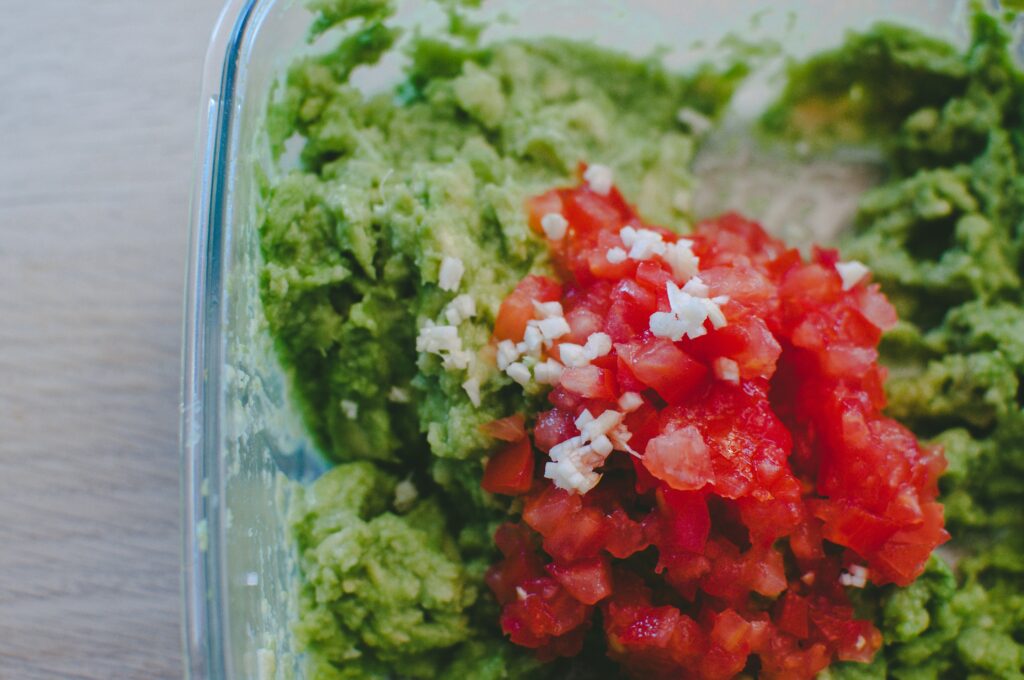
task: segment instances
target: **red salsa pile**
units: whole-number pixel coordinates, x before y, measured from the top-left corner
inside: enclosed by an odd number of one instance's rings
[[[527,420],[521,414],[489,424],[488,432],[508,443],[488,461],[483,480],[485,490],[523,498],[522,521],[503,525],[494,537],[504,559],[490,569],[486,579],[502,607],[500,626],[513,643],[535,649],[542,659],[576,655],[593,628],[602,628],[608,654],[632,677],[730,678],[753,667],[761,678],[811,678],[834,660],[871,661],[883,640],[871,622],[857,619],[846,588],[893,583],[906,586],[921,574],[932,550],[947,539],[936,484],[945,464],[941,450],[920,445],[909,431],[883,414],[885,369],[877,364],[877,343],[897,319],[894,310],[860,264],[840,262],[836,251],[815,249],[810,260],[735,213],[700,224],[686,237],[643,223],[615,188],[592,181],[544,194],[529,201],[530,224],[547,238],[560,281],[530,275],[502,304],[494,331],[500,364],[552,385],[549,409]]]

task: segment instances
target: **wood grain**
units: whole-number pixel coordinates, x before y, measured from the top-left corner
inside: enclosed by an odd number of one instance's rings
[[[202,60],[219,7],[217,0],[38,0],[34,2],[0,2],[0,310],[0,679],[73,678],[168,678],[181,676],[177,427],[181,305],[190,182]]]

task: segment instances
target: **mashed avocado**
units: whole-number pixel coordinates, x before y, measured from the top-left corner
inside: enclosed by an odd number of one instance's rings
[[[478,488],[483,464],[494,443],[477,426],[516,412],[534,413],[542,395],[524,391],[494,369],[487,344],[499,302],[525,273],[549,271],[544,245],[525,225],[524,198],[571,179],[581,159],[615,167],[616,181],[650,221],[685,227],[695,140],[676,114],[683,106],[714,119],[745,69],[700,70],[686,78],[663,71],[656,59],[635,60],[580,44],[551,39],[480,45],[473,25],[449,5],[452,32],[443,38],[403,37],[391,25],[389,0],[318,0],[311,37],[336,46],[293,63],[268,112],[269,136],[277,155],[298,148],[297,168],[267,181],[260,232],[263,255],[262,299],[280,354],[319,448],[338,465],[297,498],[291,519],[303,577],[296,637],[309,653],[312,678],[566,678],[565,666],[543,666],[502,639],[482,573],[493,560],[491,533],[510,508]],[[1009,53],[1006,34],[996,18],[978,12],[966,52],[903,27],[887,25],[850,37],[843,47],[792,67],[786,92],[765,119],[772,134],[882,147],[890,178],[865,197],[843,256],[868,262],[905,320],[884,340],[884,358],[891,369],[889,413],[945,446],[951,466],[941,483],[953,548],[912,586],[854,592],[885,634],[886,645],[871,666],[840,664],[825,673],[828,678],[1024,678],[1024,416],[1020,385],[1024,372],[1024,296],[1020,281],[1024,252],[1024,82]],[[471,294],[475,315],[455,321],[467,360],[457,363],[416,348],[418,334],[428,324],[446,324],[454,299]],[[398,47],[407,58],[403,82],[394,89],[369,95],[348,81]],[[465,269],[454,290],[440,273],[447,257]]]
[[[971,42],[965,52],[903,27],[885,25],[849,38],[844,46],[793,68],[785,96],[766,119],[772,129],[791,135],[814,132],[820,141],[880,143],[888,159],[890,180],[864,197],[844,255],[867,262],[900,312],[902,322],[883,342],[883,358],[891,368],[888,411],[922,436],[944,444],[950,467],[940,483],[952,545],[946,557],[956,564],[956,573],[935,557],[925,577],[906,589],[865,594],[865,605],[872,601],[887,645],[872,666],[835,667],[831,678],[1024,678],[1024,391],[1024,290],[1021,286],[1024,239],[1024,79],[1009,50],[1009,36],[997,16],[975,12]]]
[[[349,83],[351,73],[370,67],[400,40],[388,21],[393,7],[386,0],[320,1],[312,36],[340,37],[334,49],[293,63],[267,114],[271,145],[279,155],[297,144],[299,167],[267,182],[260,233],[263,256],[262,299],[277,346],[309,425],[322,451],[339,464],[298,502],[293,522],[304,580],[297,636],[312,656],[312,677],[384,677],[388,668],[408,677],[495,678],[539,676],[535,661],[500,638],[497,608],[482,582],[484,569],[494,561],[493,530],[507,513],[507,504],[479,489],[483,463],[495,444],[477,426],[517,412],[534,413],[542,394],[527,393],[496,369],[488,342],[499,303],[526,273],[548,271],[545,244],[527,228],[524,200],[544,189],[571,181],[581,160],[614,166],[617,181],[649,218],[678,226],[687,218],[694,139],[676,114],[684,106],[712,119],[727,99],[743,68],[720,74],[704,68],[688,78],[668,73],[654,60],[636,60],[581,44],[552,40],[477,45],[473,28],[452,9],[452,35],[441,38],[414,37],[402,47],[409,62],[399,88],[369,95]],[[457,296],[470,295],[474,316],[455,315],[463,360],[417,350],[417,336],[425,326],[449,324]],[[423,500],[392,503],[399,478]],[[447,261],[464,270],[455,287],[440,272]],[[563,678],[556,665],[545,670]]]

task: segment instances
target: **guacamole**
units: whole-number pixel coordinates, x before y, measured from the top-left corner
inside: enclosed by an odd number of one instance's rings
[[[527,392],[495,368],[490,337],[500,302],[526,273],[550,271],[544,241],[528,229],[524,201],[544,188],[571,180],[583,159],[607,163],[646,217],[668,224],[685,224],[692,181],[689,168],[696,147],[687,120],[714,118],[745,71],[701,69],[686,77],[666,72],[655,59],[636,60],[586,45],[551,39],[480,46],[462,16],[451,8],[452,32],[444,38],[415,37],[401,45],[409,62],[399,88],[369,95],[348,83],[353,71],[369,68],[401,39],[389,23],[391,4],[385,0],[314,2],[319,13],[311,35],[343,33],[337,45],[322,55],[300,59],[290,67],[268,113],[270,143],[279,156],[298,138],[299,167],[267,182],[260,234],[263,257],[262,300],[278,350],[311,431],[324,454],[338,463],[296,506],[294,525],[303,579],[297,635],[312,657],[313,677],[381,677],[390,668],[410,677],[538,677],[535,662],[500,637],[496,604],[483,586],[483,572],[494,561],[493,530],[507,514],[508,503],[480,490],[482,467],[497,442],[479,426],[517,412],[534,413],[543,396],[537,386]],[[432,352],[424,338],[438,325],[456,325],[461,346]]]
[[[963,51],[900,26],[885,25],[849,38],[844,46],[793,67],[784,97],[766,119],[771,130],[790,135],[818,134],[818,141],[880,144],[888,159],[889,180],[863,197],[853,232],[843,247],[844,256],[865,261],[898,309],[902,322],[883,341],[882,358],[890,367],[888,412],[922,436],[943,444],[950,465],[940,485],[952,542],[946,556],[957,572],[935,557],[926,576],[906,589],[869,593],[887,644],[873,665],[831,669],[833,678],[1021,678],[1024,661],[1024,403],[1020,386],[1024,373],[1024,290],[1021,285],[1024,226],[1024,78],[1009,50],[1009,36],[997,16],[975,12],[970,45]]]
[[[480,44],[479,31],[453,3],[446,3],[451,29],[443,37],[403,36],[393,25],[389,0],[317,0],[311,38],[332,46],[294,61],[267,112],[269,140],[279,158],[298,150],[296,168],[267,177],[260,225],[263,305],[283,364],[315,441],[336,466],[297,497],[290,518],[302,574],[296,638],[308,654],[311,678],[566,678],[565,665],[540,663],[502,637],[483,572],[495,559],[493,531],[517,507],[480,489],[484,465],[498,443],[479,426],[514,413],[536,414],[545,395],[536,384],[525,390],[495,367],[491,335],[500,302],[526,274],[552,272],[543,239],[530,232],[525,199],[573,179],[580,161],[605,163],[645,220],[687,229],[696,133],[718,115],[747,69],[737,64],[680,75],[664,70],[656,57],[640,60],[560,39]],[[783,97],[765,118],[771,135],[882,147],[890,179],[864,197],[843,257],[868,263],[905,320],[883,340],[883,360],[890,368],[888,413],[945,446],[950,465],[941,485],[953,548],[910,587],[850,590],[885,635],[885,645],[871,665],[840,664],[825,672],[831,678],[1020,678],[1024,655],[1024,419],[1019,384],[1024,372],[1024,297],[1020,285],[1024,224],[1024,185],[1018,170],[1024,148],[1024,83],[1008,52],[1006,35],[997,18],[978,12],[971,46],[965,51],[896,25],[849,37],[845,46],[792,67]],[[349,81],[398,49],[407,61],[399,87],[369,94]],[[457,327],[458,344],[425,341],[442,326]]]

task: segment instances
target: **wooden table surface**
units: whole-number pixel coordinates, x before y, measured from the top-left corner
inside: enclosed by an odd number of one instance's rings
[[[0,3],[0,307],[0,679],[73,678],[181,678],[178,459],[177,438],[181,309],[189,198],[202,61],[220,6],[219,0],[12,0]]]

